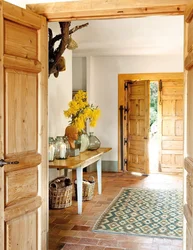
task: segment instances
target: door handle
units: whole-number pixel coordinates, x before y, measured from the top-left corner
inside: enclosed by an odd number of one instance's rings
[[[144,137],[144,139],[149,139],[146,137]]]
[[[19,161],[15,161],[9,162],[4,161],[4,159],[1,159],[0,162],[0,167],[3,167],[4,165],[11,164],[19,164]]]

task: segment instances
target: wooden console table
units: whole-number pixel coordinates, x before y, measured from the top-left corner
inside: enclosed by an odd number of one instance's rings
[[[103,154],[111,150],[113,148],[100,148],[97,150],[91,151],[87,151],[80,153],[80,155],[63,160],[54,160],[53,162],[49,162],[49,168],[53,168],[58,170],[60,174],[60,170],[65,169],[71,170],[76,169],[77,186],[77,190],[78,214],[82,214],[82,191],[83,173],[83,169],[96,162],[97,164],[97,169],[98,189],[98,193],[101,194],[102,192],[102,175],[101,158]]]

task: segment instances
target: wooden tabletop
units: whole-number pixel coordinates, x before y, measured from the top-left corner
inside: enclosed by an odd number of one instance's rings
[[[91,151],[88,150],[81,153],[77,156],[73,157],[70,157],[64,160],[54,160],[53,162],[49,162],[49,168],[64,169],[75,169],[81,165],[82,164],[87,162],[88,161],[93,160],[94,162],[95,158],[96,158],[107,152],[111,150],[113,148],[99,148],[99,149]]]

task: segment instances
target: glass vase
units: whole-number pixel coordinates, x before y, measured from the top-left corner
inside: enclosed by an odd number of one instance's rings
[[[61,136],[57,136],[56,139],[56,143],[55,158],[58,159],[65,159],[69,156],[70,150],[69,152],[70,147],[68,142],[66,138],[67,137]]]
[[[84,132],[85,133],[81,133],[75,143],[77,149],[78,147],[81,153],[82,152],[83,152],[87,150],[89,143],[89,139],[88,134]]]
[[[90,132],[89,135],[89,141],[88,150],[95,150],[99,148],[100,148],[101,143],[99,139],[95,136],[93,132]]]
[[[48,158],[50,162],[53,161],[54,161],[55,157],[55,141],[53,137],[49,137],[49,143],[48,154]]]

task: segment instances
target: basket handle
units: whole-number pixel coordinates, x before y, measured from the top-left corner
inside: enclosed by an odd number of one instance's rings
[[[58,186],[56,182],[52,182],[51,184],[50,182],[50,187],[58,189],[57,188]]]
[[[60,187],[58,185],[58,183],[60,183],[64,181],[64,177],[60,177],[55,179],[50,183],[50,187],[58,189],[56,188]]]
[[[88,180],[90,183],[94,183],[95,181],[95,180],[94,176],[89,176]]]

